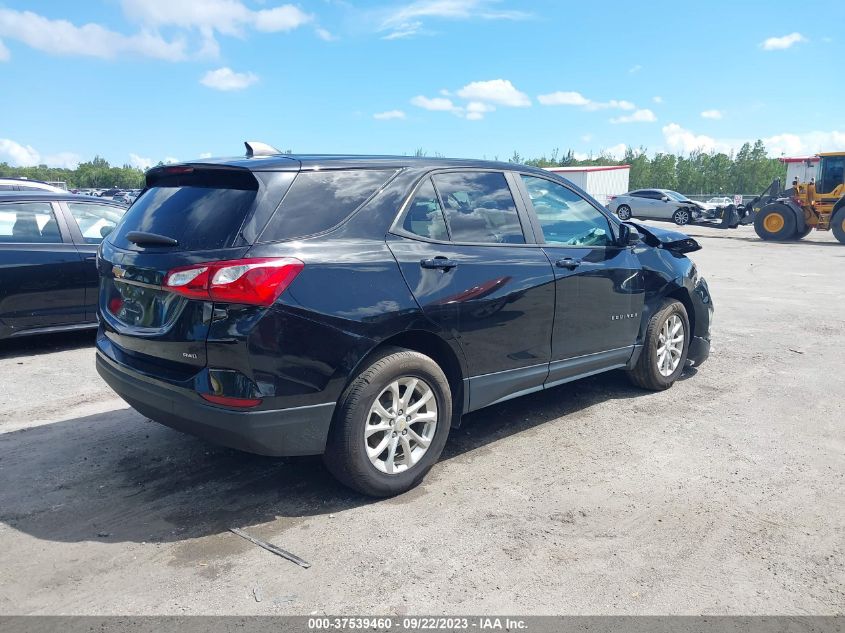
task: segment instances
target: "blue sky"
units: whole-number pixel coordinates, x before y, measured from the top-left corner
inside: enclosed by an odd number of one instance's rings
[[[331,0],[291,3],[278,0],[0,0],[0,162],[70,166],[98,153],[113,163],[145,166],[162,160],[240,154],[243,139],[261,140],[297,152],[407,154],[419,148],[449,156],[509,158],[515,149],[525,158],[571,149],[579,155],[622,152],[626,145],[654,151],[727,150],[761,137],[775,156],[845,149],[845,88],[843,70],[845,3],[837,0],[780,1],[617,2],[482,0],[351,1]]]

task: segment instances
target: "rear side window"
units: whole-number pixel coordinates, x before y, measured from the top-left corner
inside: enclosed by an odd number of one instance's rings
[[[426,179],[419,188],[406,213],[403,225],[403,229],[418,236],[433,240],[448,241],[449,237],[442,209],[437,197],[435,190],[430,179]]]
[[[244,220],[255,202],[258,190],[258,182],[250,172],[230,170],[197,170],[193,172],[153,179],[149,187],[129,209],[108,240],[120,248],[135,248],[125,237],[131,230],[160,234],[177,240],[179,250],[206,250],[230,247],[234,244]]]
[[[67,206],[79,228],[85,244],[99,244],[106,235],[110,234],[125,212],[125,209],[107,205],[88,203],[68,202]]]
[[[0,203],[0,242],[11,243],[62,243],[62,239],[52,206],[49,202]]]
[[[434,175],[433,180],[445,208],[446,218],[453,242],[524,244],[525,240],[514,200],[504,175],[500,172],[451,172]]]
[[[392,170],[373,170],[355,169],[351,170],[314,171],[302,172],[297,176],[279,208],[269,222],[260,238],[259,242],[271,242],[295,239],[324,232],[336,226],[351,215],[378,191],[396,171]]]

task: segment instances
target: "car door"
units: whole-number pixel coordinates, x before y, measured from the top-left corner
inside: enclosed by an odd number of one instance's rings
[[[8,335],[27,330],[82,324],[85,318],[85,281],[83,264],[57,206],[49,201],[21,201],[0,202],[0,300],[0,322]]]
[[[657,201],[656,196],[657,192],[649,190],[644,190],[636,192],[634,197],[636,210],[634,213],[635,216],[641,218],[651,218],[655,217],[656,210],[655,206]]]
[[[556,305],[548,386],[609,368],[624,366],[632,354],[639,329],[644,298],[643,275],[640,264],[631,247],[618,245],[615,240],[614,227],[600,209],[575,190],[561,183],[533,174],[522,174],[520,178],[522,194],[530,208],[536,234],[542,236],[543,248],[554,267],[556,282]]]
[[[440,171],[420,181],[387,240],[409,287],[426,316],[448,336],[456,339],[465,356],[468,372],[469,411],[515,396],[542,388],[548,373],[554,312],[554,274],[548,258],[534,240],[524,208],[518,209],[507,177],[503,171]]]
[[[99,279],[96,263],[97,249],[103,238],[113,230],[126,211],[125,207],[89,201],[64,201],[59,203],[66,219],[70,234],[83,261],[85,319],[88,323],[96,321],[99,287]]]

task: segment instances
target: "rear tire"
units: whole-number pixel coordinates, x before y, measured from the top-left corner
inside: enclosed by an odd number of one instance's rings
[[[845,244],[845,207],[841,207],[834,215],[831,221],[831,226],[833,234],[840,243]]]
[[[629,220],[632,216],[631,208],[627,205],[622,204],[618,207],[616,212],[617,216],[620,220],[625,221]]]
[[[419,484],[438,459],[445,445],[451,425],[452,405],[450,386],[442,369],[430,358],[417,352],[391,346],[380,352],[350,384],[339,401],[323,458],[326,468],[343,484],[368,496],[387,497],[403,493]]]
[[[632,383],[644,389],[655,391],[661,391],[670,388],[680,376],[686,364],[691,334],[689,320],[686,309],[679,300],[666,299],[656,313],[651,317],[646,332],[643,349],[634,368],[626,372]],[[682,339],[678,339],[678,334],[682,335]]]
[[[691,218],[690,210],[684,207],[677,210],[673,214],[672,218],[675,224],[679,226],[683,226],[689,223]]]
[[[755,231],[760,238],[767,241],[786,241],[794,238],[797,230],[797,223],[793,210],[784,204],[774,203],[766,206],[758,212],[754,220]]]

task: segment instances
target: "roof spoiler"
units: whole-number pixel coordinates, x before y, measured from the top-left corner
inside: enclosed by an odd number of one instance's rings
[[[246,148],[246,157],[249,158],[267,156],[272,156],[282,154],[282,152],[270,145],[259,141],[245,141],[244,144]]]

